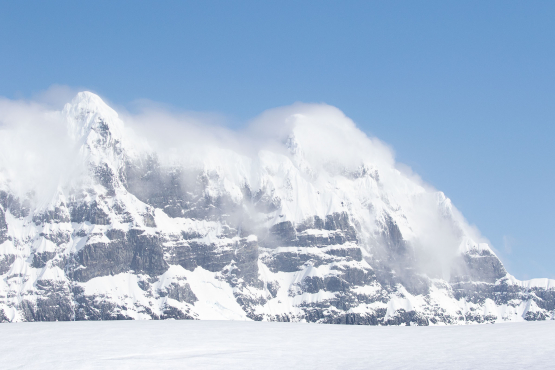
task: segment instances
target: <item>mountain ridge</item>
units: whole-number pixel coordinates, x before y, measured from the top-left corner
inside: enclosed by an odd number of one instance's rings
[[[274,142],[250,156],[220,144],[204,150],[200,163],[193,152],[196,147],[178,153],[176,161],[161,160],[156,151],[135,148],[119,115],[96,95],[83,91],[60,112],[67,126],[69,139],[75,149],[75,165],[45,207],[37,207],[32,196],[18,197],[5,183],[0,194],[0,320],[5,321],[140,319],[228,319],[370,324],[446,324],[555,319],[555,281],[546,279],[521,282],[511,276],[486,242],[471,228],[445,195],[400,172],[388,147],[358,130],[356,125],[335,108],[321,105],[297,105],[268,113],[257,131],[274,130]]]

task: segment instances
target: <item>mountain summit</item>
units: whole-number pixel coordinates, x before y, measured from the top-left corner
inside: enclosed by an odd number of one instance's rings
[[[46,202],[38,202],[30,191],[23,197],[6,177],[0,191],[0,321],[143,319],[211,319],[289,321],[384,325],[429,325],[553,319],[555,315],[555,281],[546,279],[520,281],[511,276],[485,240],[466,222],[447,197],[411,175],[400,171],[389,148],[378,140],[367,136],[336,108],[324,105],[295,105],[266,112],[249,129],[249,138],[236,138],[233,145],[219,139],[204,140],[198,132],[178,130],[168,133],[181,148],[164,148],[170,155],[134,143],[117,113],[91,92],[81,92],[58,115],[67,127],[67,137],[75,157]]]

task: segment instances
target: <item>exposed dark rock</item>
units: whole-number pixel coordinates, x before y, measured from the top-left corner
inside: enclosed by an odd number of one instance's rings
[[[228,272],[233,274],[235,278],[242,279],[246,282],[251,283],[258,283],[258,244],[254,241],[249,241],[246,237],[228,245],[202,244],[195,242],[191,242],[173,247],[171,253],[170,263],[178,264],[189,270],[193,271],[198,266],[210,271],[215,272],[221,271],[227,266],[231,266]]]
[[[465,254],[456,262],[455,266],[457,269],[451,280],[454,282],[459,282],[472,281],[479,282],[494,283],[499,279],[503,278],[507,273],[500,260],[493,254],[486,250],[482,250],[478,251],[473,251]]]
[[[356,243],[357,241],[356,229],[351,223],[348,214],[345,212],[339,213],[337,212],[326,216],[325,220],[323,220],[317,216],[311,217],[296,226],[297,238],[294,243],[285,245],[305,246],[322,245],[343,244],[348,241]],[[312,229],[315,230],[322,230],[333,231],[327,236],[319,236],[321,235],[305,232]]]
[[[331,256],[327,259],[322,258],[318,255],[308,253],[300,251],[298,252],[282,252],[273,254],[264,258],[263,261],[268,267],[273,272],[283,271],[284,272],[292,272],[299,271],[308,261],[312,262],[314,266],[318,266],[324,263],[333,261],[334,260]]]
[[[0,309],[0,323],[3,323],[10,322],[10,321],[6,315],[4,310],[2,309]]]
[[[549,316],[544,312],[536,312],[528,311],[525,316],[525,320],[530,321],[543,321],[549,318]]]
[[[143,230],[132,229],[122,238],[119,230],[109,234],[113,238],[110,243],[96,243],[88,244],[79,251],[75,257],[76,262],[80,265],[69,267],[68,274],[74,279],[78,281],[87,281],[95,277],[116,274],[132,270],[138,273],[145,273],[152,276],[156,276],[165,272],[168,267],[167,263],[164,259],[159,237],[155,235],[146,234]]]
[[[235,262],[235,268],[233,272],[237,277],[242,279],[249,284],[253,284],[258,281],[258,244],[255,242],[243,242],[235,251],[235,255],[233,259]]]
[[[89,296],[85,296],[83,289],[79,286],[75,286],[72,291],[75,303],[74,320],[78,321],[89,320],[93,321],[106,320],[128,320],[133,319],[125,313],[127,309],[126,307],[120,307],[114,303],[106,300],[101,297]]]
[[[385,214],[385,222],[383,226],[382,236],[385,243],[386,252],[385,255],[385,259],[390,266],[395,267],[401,265],[407,266],[413,257],[409,246],[403,237],[398,226],[392,218],[387,214]]]
[[[397,325],[404,324],[410,326],[411,324],[421,326],[429,326],[429,320],[421,314],[414,311],[405,311],[404,309],[400,309],[395,312],[392,316],[388,318],[385,322],[386,325]]]
[[[0,190],[0,204],[2,207],[4,212],[8,211],[17,218],[26,217],[29,215],[30,209],[30,201],[26,198],[23,202],[17,197],[10,194],[5,191]]]
[[[42,252],[40,253],[35,253],[33,256],[32,267],[37,268],[41,268],[45,266],[48,261],[52,259],[56,256],[56,252]]]
[[[273,282],[268,282],[266,285],[266,287],[270,293],[273,298],[275,298],[276,297],[280,287],[279,283],[276,281],[271,281]]]
[[[166,308],[163,312],[162,317],[161,315],[160,319],[167,319],[186,320],[193,320],[196,318],[185,312],[175,307],[171,306],[166,306]]]
[[[282,246],[295,245],[296,239],[296,232],[291,221],[285,221],[275,225],[270,228],[269,233],[267,237],[262,239],[261,242],[264,247],[273,247]]]
[[[58,231],[54,233],[40,233],[39,236],[43,237],[57,245],[58,245],[69,242],[71,238],[71,233],[67,232]]]
[[[344,257],[349,257],[356,261],[361,261],[362,259],[362,252],[359,246],[352,246],[354,247],[338,248],[334,248],[326,250],[325,253],[334,256],[341,257],[346,258]]]
[[[303,279],[303,280],[301,284],[301,288],[303,292],[312,293],[317,293],[321,290],[325,288],[324,280],[320,277],[314,276],[308,276]]]
[[[8,227],[7,223],[5,219],[5,213],[1,206],[0,209],[0,244],[4,243],[8,238]]]
[[[37,288],[42,294],[38,296],[36,303],[27,300],[23,300],[19,307],[23,314],[25,321],[70,321],[73,317],[73,303],[70,298],[69,291],[64,285],[49,281],[39,281],[37,283]]]
[[[133,247],[133,256],[130,267],[133,270],[137,273],[145,273],[151,276],[155,276],[160,275],[168,269],[168,265],[164,258],[160,240],[158,235],[148,235],[141,230],[131,229],[127,236],[127,244]]]
[[[176,246],[173,251],[174,255],[172,259],[172,263],[178,264],[188,270],[192,271],[199,266],[209,271],[215,272],[220,271],[226,266],[230,264],[235,254],[234,247],[233,245],[218,246],[214,244],[201,244],[196,242],[192,242],[181,246]]]
[[[47,210],[41,213],[35,214],[33,217],[33,222],[38,225],[42,223],[51,223],[70,222],[70,214],[64,203],[59,206],[54,207],[54,209]]]
[[[334,267],[333,269],[341,272],[340,276],[344,280],[350,284],[360,286],[369,284],[376,280],[375,274],[372,270],[359,268],[348,266],[342,266],[338,267]]]
[[[253,296],[248,294],[244,294],[242,290],[240,289],[234,292],[234,295],[238,304],[242,307],[246,314],[249,318],[255,321],[261,321],[263,318],[263,316],[255,313],[256,307],[263,305],[268,301],[262,296]]]
[[[186,302],[192,304],[198,300],[197,298],[191,289],[188,283],[183,284],[173,283],[167,287],[163,290],[159,290],[159,295],[162,297],[168,296],[166,297],[176,300],[180,302]]]
[[[143,217],[144,223],[146,227],[156,227],[155,219],[153,214],[151,213],[147,213],[143,215]]]
[[[542,309],[549,311],[555,311],[555,289],[548,290],[537,288],[533,288],[530,292],[536,297],[534,300],[537,305]]]
[[[3,254],[5,255],[0,255],[0,275],[2,275],[9,271],[11,266],[15,260],[16,259],[16,255],[10,254]]]
[[[106,236],[112,241],[116,240],[117,241],[124,241],[126,236],[126,234],[123,230],[115,229],[110,229],[106,231]]]
[[[110,219],[108,214],[101,209],[96,201],[91,202],[93,203],[88,204],[86,203],[82,203],[78,205],[72,205],[70,213],[71,215],[71,222],[79,223],[84,222],[90,222],[91,224],[106,225],[110,225]]]
[[[93,171],[95,179],[103,186],[106,188],[108,197],[115,195],[115,186],[116,182],[115,179],[115,175],[108,165],[104,163],[104,164],[94,167]]]

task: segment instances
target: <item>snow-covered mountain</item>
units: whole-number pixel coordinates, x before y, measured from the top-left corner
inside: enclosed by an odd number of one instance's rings
[[[183,149],[165,148],[164,154],[148,143],[153,138],[131,135],[117,113],[91,92],[81,92],[62,111],[48,113],[65,124],[64,140],[70,149],[52,188],[37,180],[34,191],[21,192],[16,172],[7,170],[9,158],[0,163],[0,321],[144,319],[210,319],[288,321],[359,324],[448,324],[555,319],[555,281],[546,279],[519,281],[509,274],[483,237],[463,219],[449,199],[397,165],[390,150],[376,139],[369,138],[336,108],[323,105],[297,105],[268,112],[253,123],[248,134],[226,146],[217,141],[203,143],[183,132],[167,133],[184,142]]]

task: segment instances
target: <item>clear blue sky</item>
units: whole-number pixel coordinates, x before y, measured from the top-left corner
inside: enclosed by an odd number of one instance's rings
[[[517,278],[555,277],[555,1],[292,1],[193,1],[127,2],[117,1],[0,1],[0,97],[30,97],[54,84],[88,88],[123,106],[140,97],[167,103],[179,109],[224,113],[236,126],[269,108],[299,102],[323,102],[339,107],[365,131],[394,146],[398,160],[409,165],[428,182],[446,193],[471,223],[475,224],[491,241],[510,270]]]

